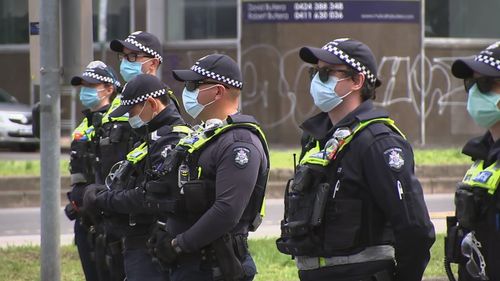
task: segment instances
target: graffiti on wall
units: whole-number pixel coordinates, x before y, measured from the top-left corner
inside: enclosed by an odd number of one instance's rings
[[[457,57],[425,57],[424,64],[425,78],[425,86],[423,92],[420,76],[421,55],[415,57],[385,56],[379,60],[378,75],[383,79],[383,85],[377,92],[377,105],[384,107],[400,103],[410,104],[415,114],[424,121],[435,109],[440,116],[444,113],[445,109],[454,106],[464,107],[466,103],[463,87],[458,80],[451,76],[451,64]],[[300,64],[296,71],[287,71],[290,67],[297,68],[298,48],[282,52],[272,45],[266,44],[256,44],[242,50],[242,70],[244,74],[246,83],[243,95],[242,108],[259,106],[265,109],[270,109],[269,99],[270,95],[279,95],[281,106],[288,106],[287,110],[276,119],[263,124],[266,128],[270,129],[289,122],[298,130],[299,123],[316,110],[313,104],[303,113],[297,105],[298,96],[305,94],[297,92],[307,89],[304,85],[304,77],[308,75],[308,63]],[[250,58],[258,54],[265,54],[272,59],[267,60],[266,69],[277,69],[279,75],[272,75],[273,82],[264,74],[259,73],[258,67]],[[277,83],[277,92],[270,93],[269,87],[271,83]],[[402,84],[406,90],[401,92]],[[422,108],[424,115],[422,119]]]

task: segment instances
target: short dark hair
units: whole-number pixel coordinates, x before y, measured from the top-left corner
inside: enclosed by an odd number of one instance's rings
[[[361,95],[362,101],[365,101],[370,99],[374,100],[376,97],[376,87],[375,85],[370,83],[365,76],[365,79],[361,89]],[[355,81],[357,81],[359,72],[355,72],[355,75],[352,75],[351,78]]]
[[[157,98],[162,104],[166,106],[167,105],[170,103],[170,98],[168,94],[166,94],[161,96],[160,96]]]

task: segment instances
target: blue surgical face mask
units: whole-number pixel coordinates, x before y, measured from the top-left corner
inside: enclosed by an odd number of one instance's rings
[[[335,88],[338,82],[348,79],[346,78],[340,79],[334,76],[330,76],[328,81],[325,83],[320,80],[318,72],[311,82],[310,89],[310,93],[313,99],[314,103],[320,110],[324,112],[328,112],[335,108],[341,103],[343,98],[350,94],[352,91],[342,96],[340,96],[335,92]]]
[[[138,75],[142,74],[142,65],[147,62],[151,60],[152,59],[149,59],[141,63],[142,62],[131,62],[124,58],[121,62],[120,67],[120,73],[126,82],[128,82]]]
[[[182,94],[182,99],[184,107],[187,113],[193,118],[197,118],[200,113],[202,112],[205,107],[215,102],[216,101],[215,99],[212,101],[204,105],[200,104],[197,99],[200,91],[199,87],[193,91],[189,91],[185,87]],[[208,90],[218,85],[214,85],[214,86],[209,87],[202,90]]]
[[[96,107],[99,103],[102,98],[98,97],[98,92],[102,90],[98,90],[95,88],[86,87],[82,86],[80,90],[80,100],[83,106],[87,108],[92,109]]]
[[[142,127],[146,125],[147,123],[140,118],[140,113],[141,115],[143,111],[146,103],[145,103],[142,108],[139,114],[138,114],[134,116],[129,118],[128,121],[130,125],[133,129],[137,129]]]
[[[498,107],[498,103],[500,102],[500,94],[499,94],[493,92],[481,93],[475,83],[469,90],[468,95],[467,110],[474,121],[480,126],[484,128],[489,128],[499,121],[500,121],[500,111]]]

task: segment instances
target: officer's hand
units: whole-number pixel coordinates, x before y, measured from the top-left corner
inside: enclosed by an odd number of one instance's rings
[[[167,266],[173,263],[177,259],[178,254],[172,245],[172,241],[174,237],[163,228],[159,227],[153,231],[152,235],[148,241],[147,245],[152,256],[158,259],[162,265],[166,265]]]
[[[75,220],[77,217],[77,211],[74,206],[73,203],[68,203],[65,207],[64,211],[66,216],[67,216],[70,221]]]
[[[83,208],[85,212],[92,212],[92,210],[96,210],[97,208],[96,202],[97,200],[97,194],[107,189],[106,187],[102,185],[93,184],[87,186],[83,197]]]
[[[76,204],[77,207],[81,207],[83,204],[83,200],[84,194],[86,190],[86,184],[79,183],[73,185],[71,191],[68,195],[68,199],[75,204]]]

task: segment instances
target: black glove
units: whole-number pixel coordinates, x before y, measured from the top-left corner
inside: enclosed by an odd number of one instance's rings
[[[73,185],[71,190],[68,194],[68,198],[71,203],[72,201],[74,205],[75,203],[77,207],[81,207],[83,204],[83,200],[84,194],[86,190],[87,184],[85,183],[78,183]]]
[[[75,207],[72,203],[68,203],[65,207],[64,211],[66,216],[67,216],[70,221],[71,221],[75,220],[78,216],[78,213]]]
[[[150,254],[158,260],[162,265],[167,266],[171,265],[176,259],[178,255],[178,253],[172,245],[172,241],[174,238],[164,227],[164,225],[159,225],[154,231],[153,229],[152,235],[148,241],[147,244]]]
[[[92,184],[87,186],[83,197],[83,206],[84,212],[95,212],[98,208],[96,204],[97,198],[97,194],[103,191],[107,190],[107,189],[104,185]]]

